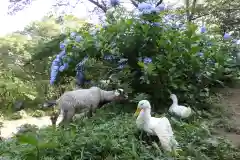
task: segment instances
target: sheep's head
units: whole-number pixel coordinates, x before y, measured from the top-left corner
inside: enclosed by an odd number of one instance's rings
[[[114,93],[115,95],[115,100],[121,100],[119,101],[123,100],[127,100],[128,98],[128,96],[126,92],[124,92],[124,90],[120,88],[118,89],[116,89]]]

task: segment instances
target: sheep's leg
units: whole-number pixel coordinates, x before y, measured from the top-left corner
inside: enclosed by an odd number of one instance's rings
[[[92,107],[91,107],[87,114],[88,119],[89,118],[93,117],[93,115],[94,111]]]
[[[92,105],[87,113],[87,117],[89,118],[93,116],[93,108]]]
[[[96,107],[91,106],[88,112],[87,117],[90,118],[96,113]]]
[[[143,131],[141,130],[140,133],[139,138],[142,142],[143,138]]]
[[[74,109],[70,109],[72,110],[63,111],[63,118],[59,125],[60,126],[65,126],[69,125],[72,121],[75,114],[75,110]]]
[[[50,117],[52,123],[52,127],[53,125],[55,128],[57,120],[59,116],[59,111],[53,111],[53,112]]]
[[[65,121],[68,125],[69,124],[73,121],[73,118],[75,114],[75,110],[69,110],[67,113],[67,117]]]

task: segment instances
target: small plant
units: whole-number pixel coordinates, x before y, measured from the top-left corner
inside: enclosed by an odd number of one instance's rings
[[[28,133],[26,132],[31,132],[36,133],[36,132],[38,129],[39,128],[35,125],[28,124],[25,124],[21,125],[18,129],[18,133],[17,131],[16,135],[23,134]]]
[[[31,160],[29,159],[33,159],[40,160],[41,159],[40,150],[43,149],[50,149],[55,147],[54,143],[48,142],[42,142],[40,139],[39,141],[38,137],[34,134],[27,133],[29,134],[24,134],[17,136],[17,142],[23,145],[25,144],[27,144],[27,146],[25,145],[26,149],[23,151],[24,155],[25,158]]]
[[[37,110],[33,112],[32,115],[34,117],[43,117],[45,114],[45,112],[41,110]]]

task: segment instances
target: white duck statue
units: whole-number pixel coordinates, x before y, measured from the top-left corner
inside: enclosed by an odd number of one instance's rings
[[[136,122],[137,128],[146,132],[151,135],[155,135],[158,136],[159,139],[162,147],[165,151],[175,151],[178,145],[178,143],[175,139],[170,122],[169,121],[166,117],[156,118],[151,116],[151,106],[149,101],[147,100],[141,100],[138,104],[137,109],[134,115],[137,116],[138,116]]]
[[[169,109],[169,112],[178,116],[181,118],[186,118],[190,116],[192,112],[192,109],[189,107],[183,106],[178,104],[178,100],[176,95],[175,94],[171,94],[170,97],[171,98],[173,102]]]

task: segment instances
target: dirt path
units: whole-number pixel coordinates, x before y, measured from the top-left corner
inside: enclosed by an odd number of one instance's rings
[[[44,128],[51,125],[51,121],[49,116],[46,116],[38,118],[27,116],[29,117],[23,118],[25,119],[14,120],[2,121],[3,123],[3,127],[0,129],[1,133],[1,137],[5,139],[10,138],[16,133],[18,132],[20,126],[24,124],[29,124],[38,126],[38,128]],[[59,117],[57,123],[58,125],[61,120],[63,118]]]
[[[227,110],[227,111],[230,115],[230,120],[228,121],[227,128],[223,129],[218,129],[217,133],[220,135],[225,137],[231,141],[234,145],[239,146],[240,146],[240,89],[238,88],[226,88],[222,90],[221,89],[220,93],[222,97],[221,99],[222,99],[220,103],[224,106],[228,107]]]

